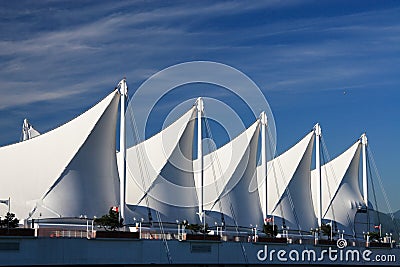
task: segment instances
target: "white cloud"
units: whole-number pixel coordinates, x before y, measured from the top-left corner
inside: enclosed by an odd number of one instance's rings
[[[379,70],[380,66],[365,64],[367,53],[377,53],[378,57],[399,49],[398,42],[400,27],[399,22],[390,20],[381,25],[380,20],[397,14],[399,10],[386,10],[341,16],[280,20],[242,28],[209,28],[199,26],[201,21],[207,22],[211,18],[229,15],[236,15],[263,9],[281,10],[294,5],[302,5],[303,2],[291,1],[245,2],[239,1],[231,1],[203,4],[183,4],[178,6],[150,7],[139,8],[124,12],[138,3],[118,2],[116,7],[107,3],[80,9],[71,18],[90,17],[94,19],[83,20],[64,28],[31,34],[25,38],[0,40],[0,56],[5,57],[0,75],[0,94],[5,95],[0,101],[0,109],[40,101],[73,96],[84,93],[104,90],[122,76],[126,75],[131,84],[138,84],[150,75],[163,68],[176,63],[199,59],[214,60],[233,65],[246,72],[252,71],[253,76],[260,77],[261,86],[277,90],[310,90],[312,84],[324,82],[328,84],[342,77],[350,87],[360,83],[350,80]],[[8,79],[17,80],[20,75],[25,82],[19,84],[10,96],[8,89],[13,86]],[[353,60],[353,64],[348,65],[349,58]],[[361,57],[357,63],[355,56]],[[380,44],[375,46],[370,43]]]

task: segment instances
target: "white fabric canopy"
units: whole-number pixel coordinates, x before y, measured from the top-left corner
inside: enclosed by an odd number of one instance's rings
[[[363,199],[360,191],[358,179],[359,179],[359,166],[360,158],[361,142],[358,141],[344,152],[334,159],[321,167],[322,193],[322,213],[323,219],[336,221],[349,232],[349,230],[353,231],[355,214],[357,211],[358,207],[363,205]],[[311,172],[312,185],[316,185],[317,183],[316,169]],[[314,203],[316,203],[316,187],[312,188]],[[315,214],[317,214],[317,210],[315,208]]]
[[[25,141],[0,148],[0,199],[11,198],[11,210],[19,219],[34,218],[75,217],[82,215],[90,217],[103,215],[113,206],[119,206],[119,184],[116,154],[116,123],[120,96],[117,89],[85,113],[58,128],[40,135],[25,119],[24,124]],[[204,198],[204,209],[210,214],[222,214],[240,226],[261,225],[263,221],[262,211],[266,204],[260,201],[263,197],[265,185],[267,181],[267,214],[282,219],[289,228],[307,231],[317,226],[316,188],[317,183],[315,170],[311,171],[314,137],[314,133],[310,132],[294,146],[281,155],[267,163],[267,178],[261,176],[261,170],[256,164],[260,122],[258,119],[252,126],[224,146],[203,157]],[[198,160],[192,160],[196,108],[194,107],[161,132],[127,150],[127,171],[126,202],[131,209],[142,214],[144,207],[152,212],[159,211],[163,219],[172,222],[185,219],[192,223],[199,223],[198,210],[201,187],[193,176],[200,171]],[[329,163],[321,166],[322,184],[322,215],[325,220],[334,220],[347,229],[352,229],[357,208],[364,202],[358,184],[358,176],[361,144],[358,140],[354,145]]]
[[[148,208],[152,210],[156,210],[160,212],[164,219],[171,221],[187,219],[190,222],[195,222],[197,219],[196,213],[198,204],[193,175],[192,160],[193,140],[194,120],[196,113],[195,106],[180,118],[159,133],[141,143],[131,148],[127,149],[127,188],[126,195],[128,204],[135,209],[135,206]]]
[[[29,140],[0,148],[0,163],[1,181],[0,194],[1,198],[11,197],[11,210],[18,218],[23,219],[30,217],[34,218],[57,217],[75,217],[83,214],[89,216],[100,216],[108,212],[109,207],[118,204],[118,176],[115,151],[116,129],[116,122],[119,99],[119,93],[114,91],[91,109],[60,127]]]
[[[238,225],[247,226],[251,224],[259,224],[262,222],[261,209],[260,210],[256,181],[256,167],[257,145],[260,123],[258,119],[253,125],[234,139],[222,147],[215,151],[204,156],[204,169],[203,173],[204,181],[204,210],[218,213],[222,213],[235,220]],[[196,186],[200,192],[201,185],[197,184]],[[193,166],[199,166],[196,159]]]
[[[268,203],[267,213],[271,216],[275,216],[280,218],[284,218],[286,226],[288,226],[292,229],[298,229],[307,231],[316,226],[316,221],[311,194],[311,180],[310,173],[313,148],[314,134],[315,133],[311,132],[294,146],[287,151],[271,161],[267,163],[267,205]],[[261,177],[261,171],[258,166],[258,183],[260,199],[263,199],[263,190],[260,189],[265,186],[265,178]],[[264,206],[265,202],[260,204]]]

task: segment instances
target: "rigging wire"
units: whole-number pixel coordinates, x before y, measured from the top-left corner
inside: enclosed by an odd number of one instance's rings
[[[161,232],[162,237],[164,246],[166,251],[167,256],[169,264],[172,264],[172,259],[168,244],[166,237],[160,214],[158,210],[156,210],[156,214],[158,222],[161,222],[159,225]]]
[[[148,192],[151,188],[145,189],[147,188],[145,180],[145,177],[149,178],[150,177],[149,173],[145,159],[144,152],[142,147],[140,144],[139,134],[134,114],[132,109],[128,109],[129,115],[130,120],[129,121],[134,132],[133,137],[135,139],[137,148],[139,151],[139,161],[138,159],[140,175],[141,176],[142,188],[144,195],[139,201],[138,205],[143,199],[144,197],[146,204],[146,205],[148,212],[148,219],[150,224],[152,224],[152,217],[148,196]],[[134,176],[128,164],[126,166],[128,170],[131,175],[131,177],[135,177]],[[127,102],[129,102],[129,95],[128,97]]]
[[[376,176],[378,178],[378,182],[384,198],[386,206],[389,212],[389,215],[394,224],[396,232],[399,232],[399,226],[397,221],[394,216],[392,207],[391,207],[387,194],[383,185],[382,179],[378,171],[375,160],[374,159],[372,150],[370,149],[370,145],[368,145],[367,154],[368,158],[368,162],[370,162],[371,163]]]
[[[394,224],[397,233],[398,231],[399,233],[399,227],[398,222],[395,218],[393,212],[393,210],[390,204],[387,194],[383,185],[382,179],[378,171],[378,169],[375,162],[372,150],[370,149],[370,145],[368,145],[367,153],[368,157],[370,160],[376,176],[377,176],[380,187],[384,197],[387,208],[388,208],[389,214]]]
[[[327,163],[331,168],[331,170],[334,177],[335,182],[337,185],[337,182],[335,174],[333,170],[333,167],[329,164],[330,160],[329,157],[329,153],[326,160],[324,150],[325,148],[323,139],[321,134],[321,139],[323,147],[323,149],[321,153],[322,155],[323,163],[321,166],[321,170],[323,169],[324,174],[325,172],[325,177],[328,177],[328,170]],[[333,197],[332,190],[328,181],[326,179],[325,181],[327,185],[327,189],[329,197],[329,199],[333,199]],[[330,205],[329,204],[328,208],[325,213],[322,213],[322,217],[325,217],[329,210],[329,206],[331,206],[333,220],[337,220],[335,218],[335,214],[334,207]],[[321,183],[322,185],[322,180]],[[322,207],[322,202],[321,205]]]
[[[139,166],[141,165],[140,161],[144,161],[143,168],[147,179],[150,179],[150,176],[147,164],[147,161],[145,161],[145,154],[143,150],[143,148],[138,141],[139,141],[139,136],[137,126],[134,117],[133,111],[134,110],[130,109],[131,126],[133,126],[134,132],[134,138],[136,138],[138,150],[139,150]],[[156,210],[156,215],[160,230],[163,237],[163,241],[167,256],[170,264],[172,263],[172,259],[169,248],[168,243],[165,237],[165,233],[162,220],[160,214],[158,210]],[[151,187],[144,192],[145,196],[146,204],[148,211],[148,217],[150,225],[152,225],[152,218],[151,211],[149,206],[148,193]],[[143,186],[144,191],[146,187],[144,178],[145,178],[142,171],[142,167],[139,167],[140,169]]]
[[[328,213],[329,209],[329,206],[332,210],[332,213],[335,224],[335,228],[337,228],[337,223],[335,217],[333,203],[333,201],[339,191],[340,186],[339,179],[338,179],[333,167],[331,163],[331,158],[327,148],[327,146],[324,139],[322,135],[321,136],[321,141],[323,148],[323,157],[325,152],[327,156],[327,163],[329,166],[333,176],[335,182],[338,186],[338,190],[334,193],[334,197],[330,196],[331,201],[328,206],[328,208],[326,212],[323,216],[324,216]],[[350,213],[347,211],[346,204],[343,198],[339,200],[341,204],[341,205],[346,212],[346,219],[348,224],[352,230],[353,234],[354,238],[356,236],[355,225],[352,221],[351,218]],[[327,184],[329,188],[329,183],[327,180]]]
[[[274,178],[276,192],[280,195],[279,190],[278,183],[276,178],[277,176],[275,166],[274,168],[275,161],[271,160],[271,168],[273,172],[275,179]],[[286,222],[284,214],[282,205],[276,204],[280,206],[279,207],[282,221],[282,227],[285,228],[286,228]],[[272,134],[267,127],[268,140],[270,140],[272,146],[275,147],[276,143],[273,141]],[[276,206],[271,210],[271,215],[273,212],[277,207],[278,206]],[[275,158],[276,155],[272,154],[272,158]],[[266,207],[267,213],[268,215],[268,207]],[[277,161],[279,160],[277,157]],[[283,174],[282,174],[283,176],[285,175]],[[268,196],[269,195],[265,196],[268,197]],[[266,202],[269,203],[269,201]],[[274,222],[273,222],[274,224],[276,223]],[[268,174],[267,175],[268,177]],[[266,193],[267,195],[267,192]]]
[[[237,218],[234,211],[231,199],[230,197],[231,197],[229,193],[226,194],[228,200],[230,212],[235,225],[235,230],[238,235],[239,233],[239,227],[237,222]],[[207,134],[211,136],[209,137],[213,140],[211,129],[209,125],[207,117],[204,110],[204,122],[205,120]],[[246,264],[248,263],[248,259],[246,251],[244,246],[241,240],[239,240],[240,242],[242,253],[245,260]],[[219,203],[221,216],[223,216],[223,210],[221,201],[223,196],[218,195],[218,199],[216,200]],[[222,168],[217,153],[215,153],[216,155],[215,160],[216,158],[217,165],[221,173],[222,174]],[[225,184],[225,182],[224,175],[222,175],[223,184]],[[215,182],[215,173],[213,170],[214,180]],[[216,186],[217,188],[217,184],[216,182]]]
[[[209,141],[207,142],[210,153],[209,154],[211,158],[211,165],[213,173],[214,182],[217,196],[217,199],[213,205],[212,204],[211,211],[217,202],[219,206],[219,210],[221,214],[221,221],[225,226],[225,220],[221,200],[220,202],[221,193],[219,189],[219,186],[217,182],[216,177],[217,177],[215,167],[212,163],[214,160],[213,158],[215,157],[215,162],[217,163],[217,167],[222,179],[223,179],[223,184],[225,184],[225,179],[222,170],[218,155],[217,153],[213,153],[216,149],[216,145],[212,146]],[[213,137],[205,111],[203,111],[204,113],[204,119],[206,127],[206,137],[212,139],[210,140],[214,140]]]
[[[285,184],[285,188],[284,192],[281,196],[276,206],[281,206],[282,201],[284,198],[284,194],[286,194],[290,206],[298,228],[299,234],[301,237],[302,235],[302,231],[299,218],[298,217],[293,200],[290,192],[289,187],[290,182],[288,182],[279,157],[276,158],[276,159],[279,169],[279,170],[282,175],[284,184]],[[281,215],[284,219],[283,209],[282,206],[281,208]],[[278,189],[277,191],[280,196]],[[275,207],[273,210],[277,209]],[[274,165],[274,162],[271,164]]]
[[[379,209],[377,201],[375,188],[373,179],[372,178],[372,173],[370,165],[370,162],[367,156],[367,163],[369,171],[369,177],[372,187],[373,194],[374,198],[375,206],[375,210],[378,220],[378,224],[381,225],[380,215],[379,213]]]

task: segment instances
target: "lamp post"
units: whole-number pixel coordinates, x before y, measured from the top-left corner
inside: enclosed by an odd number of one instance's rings
[[[84,215],[84,219],[86,220],[86,238],[89,239],[89,221],[87,215]]]
[[[317,238],[318,232],[318,228],[313,229],[311,228],[312,233],[313,231],[314,239],[314,244],[317,244],[318,242],[318,236]]]
[[[98,217],[94,216],[91,223],[91,237],[93,237],[94,227],[94,222],[97,218]]]
[[[252,224],[250,224],[251,232],[251,240],[253,239],[254,231],[253,233],[254,229]]]
[[[221,227],[220,225],[219,227],[217,222],[215,222],[216,230],[216,235],[219,235],[222,239],[223,235],[223,228],[224,224],[225,223],[221,222]]]
[[[178,240],[181,241],[180,234],[180,227],[179,220],[176,220],[178,232]]]
[[[142,223],[144,222],[144,218],[141,218],[141,220],[139,224],[139,239],[141,239],[142,233]]]
[[[185,232],[185,230],[187,222],[188,221],[184,220],[182,226],[181,233],[182,231],[182,237]]]
[[[258,226],[257,223],[254,229],[254,242],[257,242],[257,230]]]
[[[272,235],[274,238],[275,224],[274,216],[273,214],[272,221]]]

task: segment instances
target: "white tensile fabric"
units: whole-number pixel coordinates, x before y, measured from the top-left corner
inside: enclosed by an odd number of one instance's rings
[[[34,218],[75,217],[82,215],[90,217],[104,215],[111,206],[118,206],[119,192],[116,147],[116,123],[119,99],[119,91],[114,91],[91,109],[67,123],[47,133],[41,135],[24,119],[23,142],[0,148],[0,172],[1,176],[0,198],[11,198],[12,210],[19,219]],[[224,214],[230,223],[246,226],[263,223],[262,209],[266,204],[261,202],[265,193],[264,189],[267,182],[267,214],[280,218],[289,228],[307,231],[316,226],[317,179],[315,170],[310,171],[315,133],[311,132],[286,152],[267,163],[267,181],[261,175],[260,167],[256,166],[260,122],[258,119],[252,126],[224,146],[203,157],[204,198],[204,210],[208,211],[208,216]],[[164,221],[187,220],[191,223],[199,223],[198,210],[201,188],[194,176],[199,170],[198,160],[192,160],[196,108],[194,107],[176,121],[156,135],[127,150],[127,177],[126,202],[130,208],[143,214],[143,207],[153,212],[159,211]],[[324,220],[333,220],[347,230],[353,228],[355,214],[363,202],[358,183],[358,178],[361,143],[357,141],[354,145],[329,163],[321,166],[322,184],[322,215]],[[0,206],[0,212],[4,212],[5,207]]]
[[[267,163],[267,206],[268,204],[267,212],[269,216],[275,216],[276,221],[283,218],[286,226],[290,227],[290,229],[298,229],[307,231],[316,226],[316,221],[311,194],[311,180],[310,173],[313,148],[314,134],[315,133],[311,132],[294,146],[287,151],[271,161]],[[263,199],[263,192],[262,188],[265,187],[265,178],[261,177],[261,171],[258,166],[258,183],[260,199]],[[260,204],[265,207],[265,202]]]
[[[358,207],[363,205],[363,199],[360,191],[358,179],[359,175],[359,164],[360,158],[361,142],[358,141],[344,152],[334,159],[321,167],[322,193],[322,218],[328,220],[332,220],[340,224],[340,226],[346,228],[346,232],[353,231],[354,225],[354,220]],[[312,189],[314,203],[316,203],[316,192],[317,178],[316,169],[311,172],[312,185],[315,185]],[[315,213],[317,216],[317,211],[315,208]]]
[[[224,214],[232,220],[227,220],[227,224],[234,223],[243,226],[248,226],[251,224],[257,224],[261,225],[262,218],[257,189],[256,180],[256,166],[257,146],[260,123],[258,119],[253,125],[234,139],[219,149],[204,156],[204,169],[203,173],[204,181],[204,210]],[[199,166],[196,159],[192,165]],[[199,192],[201,187],[197,184],[196,186]]]
[[[55,217],[76,217],[82,214],[89,216],[100,216],[108,212],[109,207],[118,204],[118,176],[115,151],[116,121],[119,99],[119,93],[114,91],[99,103],[78,117],[53,130],[29,140],[0,148],[0,165],[1,179],[0,196],[11,197],[12,211],[19,219]]]
[[[139,144],[127,149],[127,187],[126,191],[127,203],[133,211],[140,210],[140,207],[159,211],[164,219],[175,222],[176,219],[182,220],[185,219],[192,223],[196,222],[197,202],[197,197],[194,182],[192,162],[194,120],[196,113],[195,106],[180,118],[159,133]]]

